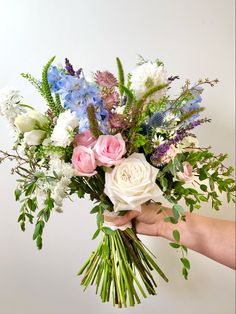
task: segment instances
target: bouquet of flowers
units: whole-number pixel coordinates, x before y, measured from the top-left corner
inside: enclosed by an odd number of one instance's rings
[[[88,194],[95,205],[91,211],[97,218],[97,229],[93,235],[93,239],[102,234],[101,242],[82,267],[77,275],[83,275],[82,284],[86,288],[94,283],[103,303],[110,300],[119,307],[140,303],[140,296],[154,295],[156,284],[151,271],[155,270],[165,281],[169,281],[152,255],[139,239],[131,223],[118,228],[113,223],[113,217],[124,214],[131,210],[141,211],[141,205],[150,202],[159,203],[161,195],[171,204],[172,214],[165,217],[166,223],[176,224],[180,220],[185,220],[184,210],[178,201],[184,200],[189,212],[200,208],[202,202],[211,203],[213,208],[217,210],[221,207],[220,193],[226,193],[228,202],[235,202],[234,193],[235,189],[234,180],[231,176],[234,168],[223,165],[226,154],[215,155],[210,149],[201,147],[193,131],[198,126],[209,123],[210,119],[199,116],[204,109],[201,104],[204,85],[214,86],[219,80],[204,79],[192,84],[187,80],[179,94],[174,97],[170,96],[169,89],[178,76],[167,76],[163,63],[159,60],[152,62],[141,59],[134,71],[125,76],[121,61],[117,57],[118,77],[107,71],[97,71],[90,80],[86,78],[81,68],[75,71],[69,60],[65,58],[65,66],[53,64],[55,56],[43,68],[42,77],[39,81],[29,74],[22,74],[37,90],[43,97],[46,107],[42,114],[24,103],[18,91],[3,89],[0,93],[0,114],[8,120],[13,130],[14,138],[14,145],[11,152],[0,150],[0,163],[8,159],[16,162],[11,172],[18,175],[15,199],[21,203],[18,221],[23,232],[27,221],[35,226],[33,236],[38,248],[42,249],[42,237],[45,226],[53,211],[62,212],[63,200],[74,194],[81,198]],[[190,263],[187,257],[187,248],[181,244],[181,236],[177,228],[173,233],[174,241],[169,244],[176,249],[180,248],[182,253],[180,258],[183,276],[187,279]]]

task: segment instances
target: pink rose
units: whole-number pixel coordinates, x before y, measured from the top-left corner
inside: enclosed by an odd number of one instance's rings
[[[91,147],[95,144],[96,140],[96,138],[95,138],[89,128],[83,132],[75,136],[75,142],[76,146],[80,146],[79,145],[87,147]]]
[[[162,156],[160,160],[162,163],[166,163],[166,164],[170,162],[170,161],[174,159],[174,158],[179,152],[179,150],[172,144],[166,153]]]
[[[179,180],[185,182],[185,183],[189,183],[193,181],[193,176],[192,171],[193,169],[191,165],[186,161],[184,162],[183,163],[183,172],[177,172],[177,176]]]
[[[100,135],[93,149],[95,155],[95,159],[98,161],[98,165],[102,166],[101,165],[109,167],[116,164],[121,160],[123,155],[126,153],[125,144],[125,143],[120,133],[119,133],[115,135]]]
[[[78,146],[74,148],[72,158],[72,163],[75,169],[78,176],[92,176],[96,174],[97,173],[95,170],[97,165],[95,159],[94,154],[91,148],[83,146]]]

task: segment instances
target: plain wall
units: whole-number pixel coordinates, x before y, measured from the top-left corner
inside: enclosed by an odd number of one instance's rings
[[[58,62],[62,62],[66,56],[78,67],[82,66],[86,73],[98,70],[109,70],[116,73],[115,57],[119,56],[123,61],[126,71],[130,71],[135,66],[138,53],[147,59],[161,58],[164,62],[169,75],[179,75],[182,81],[176,82],[176,86],[180,88],[186,78],[196,81],[201,77],[219,78],[220,84],[214,88],[206,87],[204,97],[205,115],[213,119],[212,123],[197,130],[201,146],[211,145],[215,153],[228,152],[230,157],[228,164],[233,163],[234,149],[234,0],[200,0],[196,1],[182,0],[145,0],[116,0],[69,0],[65,1],[59,0],[0,0],[0,87],[7,85],[13,86],[21,90],[27,104],[34,106],[39,110],[45,110],[45,104],[28,82],[19,76],[20,72],[29,72],[39,77],[43,65],[56,53]],[[98,241],[92,241],[91,237],[95,229],[95,217],[88,213],[92,205],[88,200],[65,201],[64,214],[53,213],[44,233],[44,246],[42,251],[38,251],[32,240],[33,227],[27,226],[25,233],[21,232],[17,222],[19,205],[14,202],[13,193],[15,185],[15,178],[9,175],[10,163],[5,163],[0,169],[0,314],[86,314],[90,313],[103,314],[118,313],[118,309],[113,309],[111,304],[102,304],[94,292],[94,288],[90,288],[84,293],[76,274]],[[188,282],[182,278],[179,254],[169,247],[168,242],[164,239],[141,237],[158,257],[158,262],[170,279],[168,285],[158,277],[158,295],[144,300],[134,309],[119,310],[120,313],[231,314],[235,313],[234,295],[235,291],[234,271],[194,252],[189,252],[192,268]],[[234,219],[234,206],[223,203],[222,211],[216,212],[207,205],[200,210],[201,214],[219,218]],[[0,147],[6,149],[11,147],[11,136],[4,120],[0,118]]]

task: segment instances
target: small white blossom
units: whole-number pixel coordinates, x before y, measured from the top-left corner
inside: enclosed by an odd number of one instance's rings
[[[62,209],[63,200],[67,197],[69,184],[71,183],[71,179],[75,174],[75,172],[72,166],[72,164],[64,162],[64,161],[58,158],[55,158],[50,160],[50,164],[49,175],[54,176],[56,172],[56,174],[58,178],[52,183],[50,184],[51,196],[55,203],[57,207],[56,210],[61,213]]]
[[[157,134],[155,134],[152,140],[152,143],[154,148],[160,145],[165,141],[163,136],[159,135],[157,137]]]
[[[75,112],[71,112],[70,110],[66,110],[65,112],[61,113],[57,120],[57,122],[52,133],[51,138],[53,145],[58,146],[65,147],[71,144],[74,138],[73,135],[74,130],[79,126],[79,121],[77,117]]]
[[[136,68],[131,74],[132,74],[131,79],[131,88],[135,93],[135,94],[138,100],[139,99],[151,88],[160,85],[168,83],[168,81],[166,73],[163,66],[159,66],[154,62],[149,61],[145,63],[144,63]],[[160,99],[165,93],[167,88],[163,88],[152,95],[150,97],[156,101]]]
[[[24,133],[24,137],[23,142],[28,145],[32,146],[39,145],[42,143],[46,136],[46,132],[42,130],[32,130],[32,131]]]
[[[11,125],[14,125],[15,118],[19,115],[25,112],[25,109],[18,104],[21,102],[22,98],[19,93],[19,91],[5,88],[0,90],[0,115],[4,117],[9,121]]]

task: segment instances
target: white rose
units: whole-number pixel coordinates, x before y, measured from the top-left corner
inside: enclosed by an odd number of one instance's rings
[[[74,139],[73,135],[72,134],[75,128],[79,127],[79,121],[77,117],[76,118],[76,113],[69,110],[65,111],[66,112],[61,113],[57,120],[57,122],[52,133],[51,138],[52,141],[55,146],[58,146],[65,147],[71,144],[71,143]]]
[[[46,136],[46,132],[41,130],[33,130],[29,132],[26,132],[24,135],[24,139],[25,143],[31,146],[34,145],[40,145],[42,143]]]
[[[49,122],[47,117],[44,115],[34,110],[33,110],[29,112],[28,116],[36,121],[39,128],[42,129],[46,128],[48,126],[48,122]]]
[[[106,172],[105,177],[105,186],[104,193],[109,197],[113,204],[115,212],[125,210],[141,210],[141,205],[147,201],[151,200],[158,201],[161,194],[161,191],[155,182],[158,171],[158,169],[150,165],[146,160],[145,156],[140,153],[135,153],[125,159],[118,165],[110,171]]]
[[[18,115],[15,120],[14,123],[14,124],[20,131],[24,133],[27,132],[32,131],[36,126],[36,121],[27,115]]]

